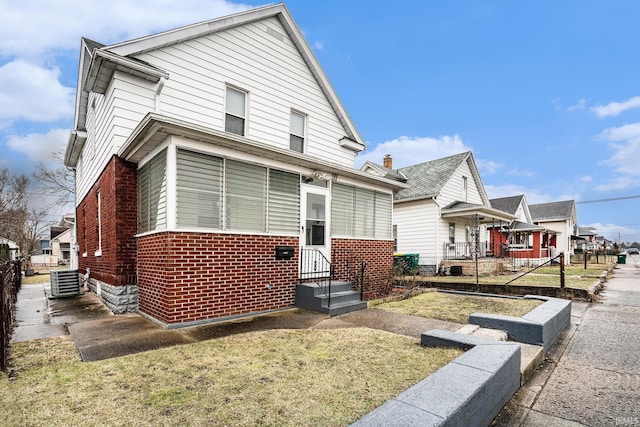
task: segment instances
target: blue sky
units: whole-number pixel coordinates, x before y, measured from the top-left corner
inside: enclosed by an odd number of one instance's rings
[[[632,1],[398,1],[394,2],[293,0],[285,3],[304,35],[368,147],[356,164],[369,160],[381,163],[384,154],[392,154],[396,168],[472,149],[490,198],[525,194],[529,204],[576,199],[579,225],[595,227],[610,240],[640,241],[640,92],[638,88],[637,18],[640,14],[640,2]],[[238,3],[210,0],[153,1],[35,0],[24,2],[0,1],[0,167],[30,174],[35,161],[49,161],[52,152],[63,151],[73,120],[79,44],[82,36],[107,44],[221,16],[265,3],[249,1]],[[579,203],[604,199],[619,199],[597,203]]]

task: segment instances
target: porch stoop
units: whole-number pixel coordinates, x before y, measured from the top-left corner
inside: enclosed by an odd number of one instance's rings
[[[326,313],[333,316],[363,309],[367,307],[367,301],[360,301],[360,293],[353,290],[351,282],[337,281],[331,281],[331,303],[328,307],[329,297],[322,291],[328,282],[315,282],[301,283],[296,286],[295,303],[296,307],[308,310]]]

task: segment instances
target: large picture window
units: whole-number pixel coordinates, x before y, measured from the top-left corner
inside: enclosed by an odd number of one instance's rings
[[[350,237],[365,238],[392,239],[391,219],[392,199],[390,194],[383,193],[335,183],[332,188],[332,235]]]
[[[220,229],[222,221],[221,206],[223,175],[223,160],[220,158],[190,151],[177,149],[177,198],[176,223],[179,228],[203,228]]]

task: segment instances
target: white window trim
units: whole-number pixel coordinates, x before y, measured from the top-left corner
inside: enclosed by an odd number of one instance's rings
[[[228,89],[232,89],[245,94],[244,117],[241,118],[244,120],[243,135],[239,135],[247,137],[248,133],[249,109],[249,98],[250,92],[238,86],[232,84],[226,83],[224,92],[223,125],[223,131],[226,131],[226,123],[227,113],[235,117],[240,117],[233,114],[227,112],[227,93]]]
[[[308,114],[302,112],[302,111],[292,108],[290,112],[290,121],[289,136],[293,135],[302,138],[302,149],[301,153],[305,153],[307,151],[307,145],[308,137],[307,139],[308,131],[308,118],[309,120]],[[291,115],[296,114],[302,117],[303,121],[303,131],[301,136],[291,131]]]
[[[98,249],[96,250],[94,255],[97,257],[102,256],[102,235],[101,230],[102,232],[101,225],[101,195],[100,190],[97,190],[96,194],[97,202],[97,211],[98,233]]]

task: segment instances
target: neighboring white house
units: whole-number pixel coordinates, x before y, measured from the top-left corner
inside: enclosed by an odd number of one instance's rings
[[[0,237],[0,245],[8,245],[9,257],[9,259],[14,260],[20,253],[20,249],[16,242],[13,241],[6,238]]]
[[[574,200],[562,201],[529,205],[530,210],[533,222],[538,225],[542,226],[546,229],[554,231],[557,235],[556,242],[556,246],[559,253],[564,251],[566,264],[570,264],[570,257],[574,252],[574,241],[581,240],[577,233],[577,217],[575,204]]]
[[[89,274],[89,284],[114,312],[137,310],[165,325],[181,325],[292,307],[295,302],[295,288],[304,273],[318,265],[301,263],[301,254],[321,253],[332,262],[339,261],[337,250],[357,254],[366,264],[370,290],[386,285],[392,262],[392,192],[405,184],[354,169],[354,158],[366,147],[311,50],[283,4],[277,4],[107,46],[82,38],[74,126],[67,145],[64,164],[76,170],[76,224],[80,274]]]
[[[502,223],[507,224],[514,220],[514,215],[492,208],[487,196],[472,153],[466,152],[448,157],[394,170],[392,166],[391,156],[385,157],[383,166],[368,161],[360,169],[368,173],[397,180],[407,184],[409,188],[397,190],[394,195],[393,213],[394,235],[396,242],[395,252],[406,254],[419,254],[419,265],[429,266],[431,272],[444,259],[472,259],[477,246],[477,256],[482,257],[490,255],[487,241],[486,224]]]

